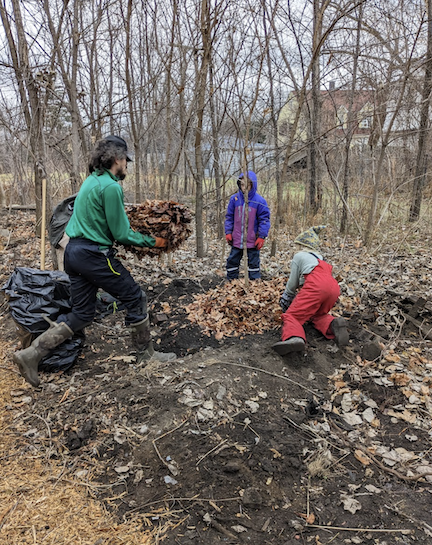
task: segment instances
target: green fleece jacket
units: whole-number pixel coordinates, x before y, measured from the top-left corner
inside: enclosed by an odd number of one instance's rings
[[[154,247],[156,240],[152,237],[136,232],[132,229],[124,207],[124,199],[123,190],[118,182],[118,178],[108,170],[100,172],[94,172],[84,181],[75,200],[73,213],[66,229],[66,234],[71,238],[84,238],[97,243],[103,248],[112,246],[113,242],[117,241],[123,244],[144,247]]]

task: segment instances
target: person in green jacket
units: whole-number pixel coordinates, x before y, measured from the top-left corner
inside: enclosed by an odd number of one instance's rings
[[[132,229],[124,207],[123,189],[118,182],[127,176],[127,164],[131,159],[128,153],[126,142],[118,136],[111,135],[98,142],[92,155],[89,166],[90,174],[83,183],[75,200],[72,216],[66,228],[66,233],[70,240],[65,249],[64,264],[65,271],[70,277],[71,287],[72,309],[70,313],[58,317],[56,323],[51,323],[50,328],[34,340],[30,347],[15,353],[13,358],[24,378],[34,387],[39,386],[38,364],[49,352],[92,322],[95,316],[98,287],[102,289],[123,303],[126,309],[125,325],[130,326],[132,342],[140,361],[153,358],[163,362],[176,358],[175,354],[158,352],[154,350],[151,338],[146,296],[129,272],[116,257],[112,244],[116,241],[131,246],[164,248],[168,240],[144,235]]]

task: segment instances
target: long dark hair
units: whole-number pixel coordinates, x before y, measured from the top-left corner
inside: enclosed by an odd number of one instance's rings
[[[111,142],[104,140],[98,141],[90,159],[89,166],[89,172],[91,173],[104,170],[105,169],[110,169],[114,163],[116,159],[123,159],[127,157],[127,152],[122,147],[118,146]]]

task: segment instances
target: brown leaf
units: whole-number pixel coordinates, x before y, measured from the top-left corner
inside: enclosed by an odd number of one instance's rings
[[[221,340],[220,333],[223,337],[232,336],[238,336],[244,334],[258,334],[265,331],[278,328],[280,324],[281,311],[278,302],[285,285],[286,279],[278,278],[270,281],[256,281],[250,284],[246,290],[243,280],[236,280],[218,287],[204,294],[196,295],[193,303],[186,307],[189,320],[200,325],[203,329],[218,332],[217,340]]]
[[[355,458],[359,461],[365,466],[370,465],[371,461],[372,460],[368,457],[361,451],[357,449],[354,454]]]
[[[410,381],[410,380],[409,376],[403,373],[393,373],[389,378],[396,384],[394,385],[402,386],[406,386]]]
[[[146,256],[154,257],[159,256],[163,253],[172,252],[176,250],[190,235],[192,231],[189,225],[192,220],[192,212],[185,206],[173,201],[148,200],[143,203],[126,207],[126,212],[128,216],[132,229],[145,235],[149,235],[155,237],[160,237],[168,239],[168,244],[167,248],[143,248],[134,246],[117,244],[135,254],[139,258]]]

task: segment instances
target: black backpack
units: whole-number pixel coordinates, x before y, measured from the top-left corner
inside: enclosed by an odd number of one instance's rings
[[[50,243],[57,249],[58,245],[64,234],[67,225],[73,213],[74,202],[77,194],[68,197],[59,203],[54,210],[48,228],[48,232]]]

